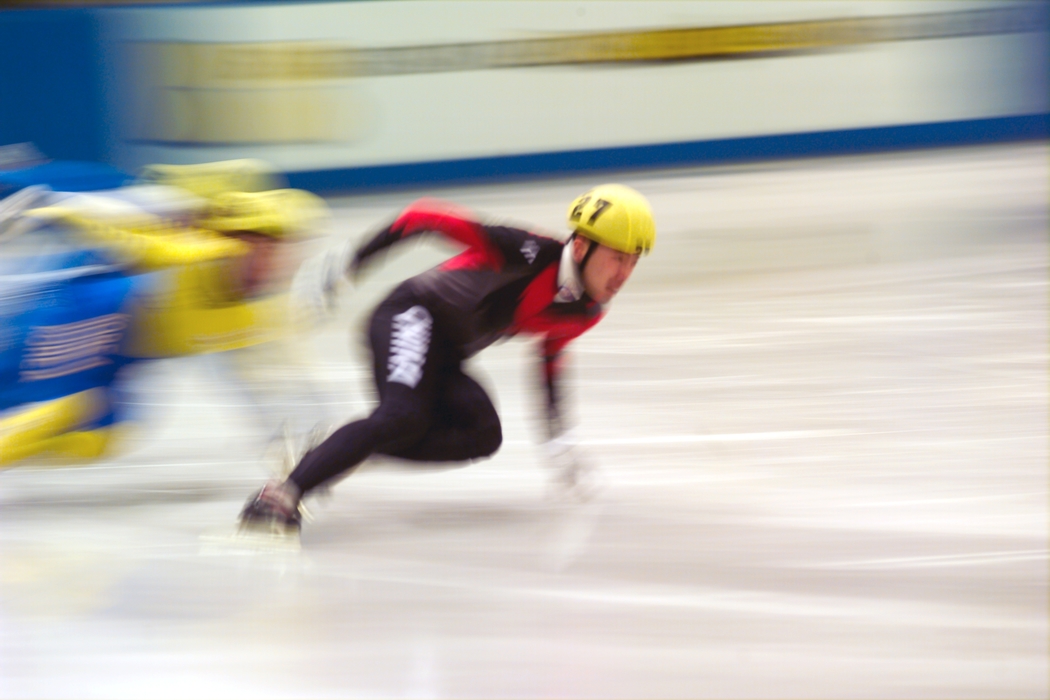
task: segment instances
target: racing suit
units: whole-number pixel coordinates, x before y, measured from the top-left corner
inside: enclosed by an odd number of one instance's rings
[[[0,469],[35,454],[52,453],[85,459],[100,456],[110,443],[112,428],[121,420],[115,399],[117,379],[122,369],[133,361],[123,351],[129,325],[137,307],[153,285],[152,275],[133,274],[88,250],[7,262],[38,268],[35,272],[0,276]]]
[[[347,272],[356,272],[381,251],[412,236],[432,231],[465,246],[465,250],[438,266],[403,282],[378,306],[371,319],[369,333],[379,405],[368,418],[345,425],[305,455],[288,479],[304,493],[357,465],[374,452],[413,461],[443,462],[471,460],[491,456],[502,442],[500,420],[490,398],[478,383],[463,372],[463,361],[497,341],[523,332],[541,337],[549,430],[554,437],[562,431],[558,383],[560,356],[567,344],[600,321],[604,309],[585,294],[568,244],[518,228],[480,223],[469,213],[437,200],[425,199],[411,204],[390,224],[357,250]]]

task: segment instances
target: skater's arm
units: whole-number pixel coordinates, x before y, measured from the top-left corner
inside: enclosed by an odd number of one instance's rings
[[[103,247],[124,264],[147,270],[240,256],[248,252],[248,245],[237,240],[196,230],[179,230],[161,226],[159,221],[156,228],[141,227],[137,229],[122,228],[59,206],[53,206],[29,212],[34,216],[61,222],[69,226],[89,244]]]
[[[377,253],[409,237],[428,232],[437,233],[452,241],[459,243],[484,256],[494,268],[502,265],[503,255],[487,234],[486,228],[467,210],[437,199],[421,199],[410,205],[390,224],[357,250],[350,260],[344,273],[354,273]]]
[[[545,394],[545,414],[548,440],[558,439],[569,427],[564,405],[563,385],[565,347],[572,338],[554,338],[548,337],[543,340],[542,357],[542,363]]]
[[[541,446],[546,465],[556,486],[561,490],[574,493],[579,497],[586,498],[593,494],[593,463],[581,453],[575,428],[566,413],[562,393],[562,352],[568,339],[557,341],[548,340],[544,344],[544,367],[547,389],[547,437]]]

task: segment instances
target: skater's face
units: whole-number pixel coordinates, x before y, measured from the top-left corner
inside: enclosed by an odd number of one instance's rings
[[[587,261],[582,272],[582,279],[586,293],[597,302],[604,304],[609,302],[620,290],[632,273],[641,255],[624,253],[603,245],[599,244]],[[582,261],[590,245],[590,241],[578,235],[573,241],[573,257],[577,265]]]
[[[266,235],[252,232],[235,232],[227,235],[248,244],[249,252],[235,261],[235,268],[232,272],[233,277],[231,281],[238,290],[239,295],[245,298],[252,298],[265,293],[290,276],[288,270],[290,259],[283,242]]]

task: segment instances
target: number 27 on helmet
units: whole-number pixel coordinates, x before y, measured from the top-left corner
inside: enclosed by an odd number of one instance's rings
[[[618,251],[631,254],[647,254],[654,246],[656,234],[651,208],[646,198],[630,187],[616,184],[599,185],[575,199],[570,206],[568,213],[568,225],[578,234]]]

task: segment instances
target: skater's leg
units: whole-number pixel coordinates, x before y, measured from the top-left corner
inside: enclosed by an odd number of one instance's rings
[[[413,296],[396,293],[380,305],[372,319],[369,336],[373,355],[373,371],[380,404],[368,418],[344,426],[304,457],[288,479],[303,493],[351,469],[376,451],[389,454],[407,449],[424,437],[433,422],[435,402],[443,379],[443,367],[448,365],[448,350],[439,333],[435,332],[432,316]]]
[[[302,494],[353,468],[374,452],[378,451],[388,454],[409,448],[427,434],[431,420],[429,402],[408,387],[393,385],[388,388],[380,405],[368,418],[345,425],[308,453],[288,478]]]
[[[382,446],[378,451],[388,455],[408,460],[424,462],[448,462],[472,460],[490,456],[498,450],[502,441],[501,423],[497,412],[485,390],[472,378],[465,374],[457,366],[442,373],[433,421],[423,437],[406,447]]]
[[[298,503],[303,494],[325,482],[350,470],[378,449],[399,451],[407,449],[425,435],[432,423],[440,368],[447,365],[448,345],[435,333],[431,313],[410,294],[399,291],[382,303],[373,316],[370,329],[376,383],[381,405],[367,418],[342,427],[320,445],[306,454],[286,481],[270,483],[248,503],[241,515],[241,523],[259,523],[268,527],[275,523],[285,527],[298,527]]]
[[[102,455],[109,442],[112,430],[110,426],[98,425],[113,410],[105,389],[95,388],[11,411],[0,419],[0,469],[27,457],[45,453],[55,453],[72,457],[94,458]]]

